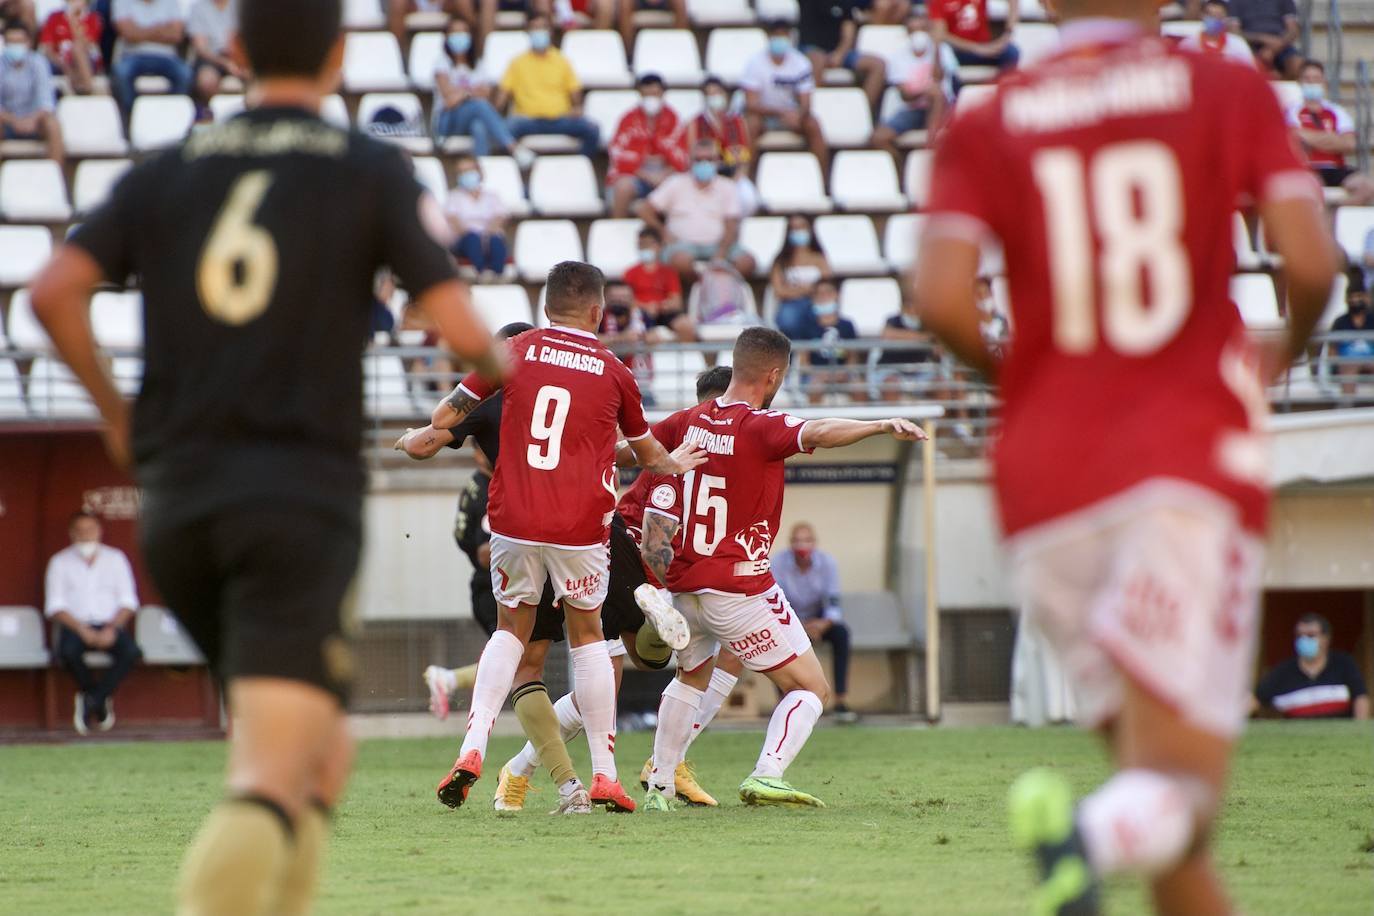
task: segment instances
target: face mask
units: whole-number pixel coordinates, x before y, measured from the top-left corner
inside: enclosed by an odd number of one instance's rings
[[[1215,37],[1224,33],[1225,29],[1225,19],[1218,17],[1204,17],[1202,21],[1204,33],[1210,36]]]
[[[706,101],[707,107],[713,111],[722,111],[727,107],[728,101],[728,96],[719,94],[706,95]]]
[[[922,31],[918,31],[910,34],[910,42],[913,52],[921,56],[929,50],[931,43],[930,35],[926,32]]]
[[[1324,99],[1325,95],[1325,88],[1323,84],[1319,83],[1309,83],[1305,82],[1300,84],[1300,89],[1302,96],[1305,101],[1320,101]]]
[[[4,48],[4,54],[7,59],[14,63],[22,62],[26,57],[28,53],[27,47],[22,45],[6,45]]]
[[[646,115],[653,117],[660,113],[663,107],[663,98],[655,96],[646,96],[642,98],[641,106]]]
[[[529,32],[530,43],[533,50],[540,51],[547,49],[550,45],[550,34],[548,30],[538,29]]]
[[[775,36],[769,39],[768,47],[771,55],[778,58],[783,57],[791,47],[791,43],[788,38],[780,36]]]
[[[455,32],[448,35],[447,40],[447,45],[450,51],[456,54],[464,54],[471,48],[472,40],[470,33],[466,32]]]
[[[901,322],[904,327],[910,330],[920,330],[920,324],[918,319],[905,313],[901,313],[899,316]]]
[[[479,172],[472,170],[460,172],[458,178],[458,182],[461,187],[467,190],[473,190],[478,188],[481,183],[481,176]]]
[[[94,541],[75,542],[75,547],[82,558],[86,560],[90,560],[94,558],[99,548],[99,543]]]
[[[658,257],[658,252],[650,248],[644,248],[637,251],[637,256],[640,263],[647,264],[651,264],[657,261]]]
[[[692,164],[692,173],[694,177],[698,182],[705,183],[709,181],[717,175],[717,167],[715,163],[710,161],[697,161]]]
[[[1319,653],[1319,643],[1317,638],[1309,635],[1300,635],[1295,640],[1295,649],[1299,657],[1305,659],[1311,659],[1316,657]]]
[[[814,312],[819,316],[830,316],[836,314],[839,310],[839,306],[838,302],[821,303],[817,302],[813,304]]]
[[[1363,300],[1352,300],[1347,303],[1348,311],[1353,312],[1363,312],[1367,310],[1369,303]]]
[[[789,242],[796,247],[806,247],[810,245],[811,239],[811,234],[808,230],[802,229],[789,231],[788,236]]]
[[[804,563],[809,562],[813,553],[812,548],[794,548],[793,552],[795,557],[799,562]]]
[[[607,312],[622,324],[628,320],[632,307],[628,304],[620,302],[606,302],[606,308]]]

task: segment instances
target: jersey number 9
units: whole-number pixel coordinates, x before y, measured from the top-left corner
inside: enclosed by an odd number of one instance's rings
[[[254,320],[267,308],[276,286],[278,273],[278,249],[270,232],[252,222],[273,181],[273,175],[264,169],[243,174],[232,187],[203,248],[197,271],[197,289],[204,310],[212,318],[224,324],[238,326]]]
[[[530,435],[534,442],[527,447],[527,460],[530,466],[539,470],[551,470],[557,467],[561,458],[561,443],[571,402],[570,391],[561,387],[549,385],[541,388],[537,394],[531,419]]]

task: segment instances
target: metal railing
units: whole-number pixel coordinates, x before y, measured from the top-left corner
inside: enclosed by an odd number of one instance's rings
[[[1371,154],[1371,133],[1374,129],[1374,91],[1371,87],[1370,61],[1361,59],[1356,62],[1356,114],[1357,162],[1359,170],[1364,173],[1369,173]]]
[[[1341,76],[1343,68],[1343,57],[1344,49],[1342,20],[1339,0],[1329,0],[1326,26],[1327,48],[1327,65],[1328,97],[1334,99],[1341,97]],[[1311,53],[1310,43],[1304,42],[1304,51]],[[1305,40],[1310,34],[1310,24],[1303,27],[1308,30]]]

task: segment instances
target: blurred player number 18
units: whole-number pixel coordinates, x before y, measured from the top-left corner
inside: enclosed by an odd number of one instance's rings
[[[1093,228],[1102,241],[1097,267],[1102,293],[1102,338],[1111,349],[1128,356],[1147,356],[1168,344],[1186,320],[1191,304],[1191,271],[1182,237],[1184,218],[1182,186],[1177,158],[1167,145],[1154,141],[1131,141],[1108,145],[1095,153],[1085,170],[1084,154],[1072,147],[1049,148],[1036,152],[1031,165],[1046,211],[1052,273],[1054,310],[1053,336],[1056,347],[1065,354],[1085,355],[1097,348],[1098,332],[1093,293]]]
[[[530,436],[535,441],[527,447],[527,461],[531,467],[541,470],[551,470],[557,467],[561,458],[561,444],[571,401],[570,391],[562,387],[547,385],[541,388],[537,394],[531,418]]]

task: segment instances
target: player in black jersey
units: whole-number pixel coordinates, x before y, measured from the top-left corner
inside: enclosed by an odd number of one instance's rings
[[[234,723],[229,754],[227,799],[213,810],[183,864],[178,907],[185,914],[297,914],[310,908],[331,805],[343,786],[352,756],[343,712],[354,666],[340,612],[356,569],[361,538],[362,354],[367,341],[373,276],[381,265],[392,267],[456,353],[496,375],[490,336],[473,312],[446,250],[444,219],[397,149],[329,125],[318,117],[321,100],[337,86],[343,53],[340,0],[240,0],[237,48],[255,73],[255,108],[139,165],[58,252],[33,285],[33,309],[105,418],[107,442],[116,462],[132,462],[144,493],[141,541],[152,577],[224,681]],[[90,292],[100,283],[124,284],[133,275],[144,292],[145,372],[132,421],[94,345],[88,315]]]

